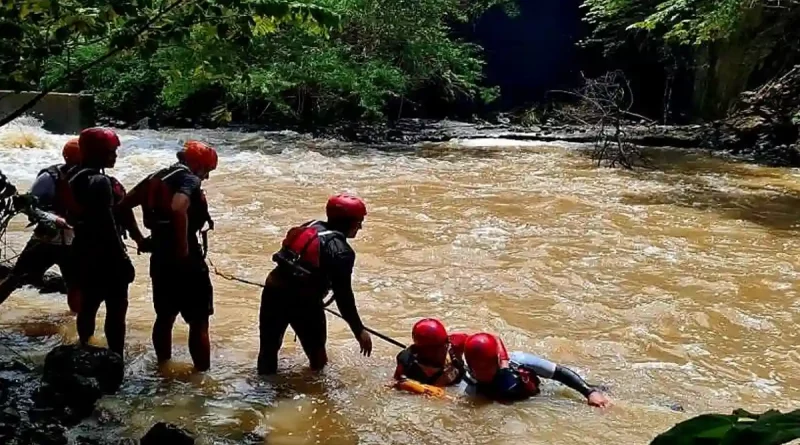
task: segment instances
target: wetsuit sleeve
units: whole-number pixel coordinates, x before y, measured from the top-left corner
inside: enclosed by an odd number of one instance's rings
[[[111,181],[106,177],[102,175],[94,175],[89,180],[88,188],[93,216],[97,222],[97,227],[100,232],[95,236],[102,240],[101,245],[108,246],[108,252],[112,257],[121,258],[127,258],[127,254],[117,231],[117,226],[113,212],[113,194]]]
[[[49,207],[55,199],[55,193],[56,187],[55,182],[51,175],[47,173],[43,173],[38,176],[33,184],[30,192],[32,196],[36,197],[37,201],[36,206],[31,207],[28,216],[31,221],[54,221],[59,217],[52,213],[42,210],[42,207]]]
[[[355,302],[355,297],[352,288],[352,274],[355,262],[355,252],[338,240],[332,240],[329,244],[331,268],[330,275],[331,285],[334,298],[344,320],[348,323],[354,335],[359,336],[363,330],[364,326],[360,318]]]
[[[548,360],[529,353],[515,352],[511,356],[511,361],[531,372],[541,377],[555,380],[579,392],[585,397],[595,390],[589,385],[576,373],[568,368],[556,364]]]

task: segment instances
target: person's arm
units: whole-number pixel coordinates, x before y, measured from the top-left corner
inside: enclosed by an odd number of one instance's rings
[[[570,369],[557,364],[538,356],[532,354],[520,352],[514,352],[511,356],[511,360],[528,370],[541,377],[555,380],[573,389],[588,398],[590,394],[596,390],[585,382],[579,375]]]
[[[331,271],[330,276],[333,294],[334,298],[343,318],[348,324],[355,337],[358,338],[364,329],[364,326],[358,312],[356,305],[351,281],[355,260],[355,253],[350,248],[335,248],[338,246],[332,246],[331,259]],[[339,243],[335,239],[331,244]]]
[[[199,193],[201,181],[198,177],[192,174],[183,174],[172,176],[179,181],[176,185],[171,205],[175,235],[177,252],[176,253],[179,258],[187,258],[189,253],[188,242],[188,210],[191,202],[190,198],[193,193]]]
[[[35,180],[31,188],[30,194],[36,198],[36,205],[23,209],[31,222],[37,222],[41,221],[54,223],[62,218],[53,213],[43,210],[44,207],[49,207],[54,200],[56,187],[55,182],[50,174],[42,173]]]

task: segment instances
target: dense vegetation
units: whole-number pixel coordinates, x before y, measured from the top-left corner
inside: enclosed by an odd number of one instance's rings
[[[239,121],[273,122],[290,121],[312,123],[342,118],[357,119],[396,115],[413,110],[442,108],[454,103],[483,103],[491,101],[498,92],[481,86],[482,69],[481,48],[456,37],[457,29],[497,4],[513,6],[510,0],[315,0],[311,3],[281,0],[119,0],[104,2],[97,0],[1,0],[0,5],[0,81],[5,88],[95,92],[100,113],[130,122],[149,115],[163,119],[186,118],[204,123]],[[75,74],[76,67],[86,66],[90,67]],[[120,53],[103,59],[113,49]]]
[[[658,436],[652,441],[650,445],[781,445],[800,438],[800,410],[785,413],[775,410],[770,410],[761,414],[754,414],[738,408],[731,415],[713,414],[701,415],[687,420],[676,425],[668,431]]]
[[[684,115],[682,120],[693,118],[719,118],[725,115],[743,91],[755,88],[787,72],[800,61],[800,0],[584,0],[585,18],[591,26],[591,36],[582,43],[603,55],[602,62],[596,64],[603,70],[620,68],[626,72],[636,93],[640,112],[669,121]]]

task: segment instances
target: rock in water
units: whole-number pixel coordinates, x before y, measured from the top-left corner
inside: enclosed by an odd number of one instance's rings
[[[140,445],[158,445],[162,444],[177,445],[195,445],[195,440],[192,434],[185,430],[174,425],[161,422],[159,422],[150,429],[140,441]]]
[[[42,381],[44,381],[36,397],[37,407],[41,409],[43,415],[61,413],[65,424],[74,424],[92,413],[95,403],[102,395],[116,392],[122,383],[124,372],[122,356],[109,350],[92,346],[64,345],[55,348],[46,356]]]

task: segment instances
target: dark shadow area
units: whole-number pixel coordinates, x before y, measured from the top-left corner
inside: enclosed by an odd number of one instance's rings
[[[783,173],[781,169],[763,168],[754,168],[749,164],[691,152],[661,151],[654,153],[653,161],[655,171],[643,171],[630,173],[635,176],[646,175],[648,180],[656,180],[675,187],[675,191],[648,195],[633,195],[623,198],[622,202],[631,205],[673,205],[705,211],[712,211],[727,219],[748,221],[774,231],[777,236],[795,236],[800,230],[800,190],[788,190],[780,186],[771,187],[758,185],[736,184],[737,190],[727,190],[721,189],[706,180],[706,175],[728,175],[741,178],[779,178]]]
[[[467,39],[479,44],[484,48],[486,66],[484,70],[486,84],[500,86],[502,96],[493,106],[500,109],[507,109],[524,105],[544,98],[545,93],[550,90],[573,86],[580,81],[577,43],[586,33],[586,28],[581,19],[580,0],[518,0],[520,15],[509,18],[501,8],[493,8],[481,17],[470,30],[465,32]]]

